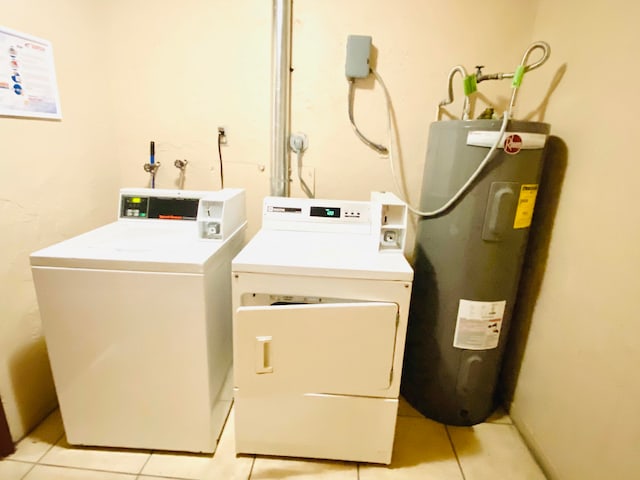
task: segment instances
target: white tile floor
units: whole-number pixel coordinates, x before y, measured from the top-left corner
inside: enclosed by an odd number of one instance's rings
[[[228,419],[215,455],[193,455],[166,452],[84,448],[70,446],[66,441],[59,412],[54,412],[29,435],[16,445],[16,452],[0,462],[0,480],[228,480],[290,479],[301,480],[544,480],[545,476],[535,462],[507,415],[495,414],[485,423],[471,427],[448,427],[424,418],[409,405],[402,400],[398,419],[392,464],[388,466],[268,457],[236,456],[234,449],[233,409]]]

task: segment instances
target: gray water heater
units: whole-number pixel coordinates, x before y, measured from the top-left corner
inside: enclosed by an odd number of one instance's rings
[[[484,421],[495,408],[494,396],[515,300],[543,162],[543,151],[550,129],[549,124],[509,120],[504,139],[481,174],[467,192],[452,208],[435,218],[421,218],[418,223],[414,256],[414,277],[402,382],[402,393],[409,403],[426,416],[446,424],[471,425]],[[496,140],[502,123],[498,120],[436,121],[430,129],[420,208],[424,211],[434,210],[446,203],[471,176]]]

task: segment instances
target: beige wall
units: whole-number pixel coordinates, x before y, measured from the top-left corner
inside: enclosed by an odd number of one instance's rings
[[[557,479],[628,478],[638,466],[638,417],[632,409],[640,396],[632,368],[639,363],[635,319],[638,285],[633,267],[639,264],[640,217],[634,203],[633,175],[639,173],[632,151],[632,115],[638,110],[632,45],[638,7],[606,2],[571,2],[490,0],[485,2],[296,0],[294,8],[292,130],[307,133],[311,145],[303,158],[320,197],[367,198],[371,190],[393,190],[388,162],[359,142],[348,123],[344,66],[347,34],[372,34],[375,48],[374,65],[389,87],[398,124],[400,156],[411,201],[418,200],[429,123],[446,90],[445,77],[452,65],[487,65],[486,71],[512,70],[530,41],[543,38],[553,45],[550,63],[525,77],[519,113],[550,122],[555,135],[566,145],[566,175],[560,191],[538,291],[528,299],[533,316],[511,413],[549,472]],[[1,118],[0,237],[2,295],[0,323],[0,390],[15,439],[38,421],[55,402],[28,265],[28,252],[111,220],[117,187],[147,185],[148,141],[156,141],[156,159],[162,163],[157,179],[157,187],[176,188],[179,176],[173,160],[189,159],[185,188],[206,189],[219,187],[216,139],[218,125],[226,127],[229,144],[223,148],[226,185],[247,187],[250,234],[259,228],[261,198],[269,193],[271,1],[267,0],[185,0],[181,2],[130,0],[34,0],[3,6],[2,24],[53,41],[64,119],[58,122]],[[359,127],[373,140],[386,143],[384,104],[381,89],[370,81],[358,82],[355,113]],[[507,83],[481,86],[490,101],[503,108],[509,96]],[[533,113],[548,94],[548,108]],[[292,194],[302,195],[296,183]]]
[[[511,412],[521,431],[532,444],[554,479],[572,479],[637,478],[640,471],[640,416],[637,409],[640,402],[640,387],[636,370],[640,362],[638,311],[640,307],[638,268],[640,264],[640,211],[637,207],[637,180],[640,173],[635,143],[638,133],[636,117],[640,104],[638,92],[633,80],[640,70],[637,60],[637,20],[640,16],[640,6],[632,2],[595,0],[590,2],[541,0],[534,35],[549,41],[553,48],[549,69],[555,71],[567,70],[548,105],[547,119],[552,125],[552,130],[565,144],[566,167],[548,250],[548,257],[531,325]],[[542,84],[536,93],[541,96],[548,85]]]
[[[116,113],[114,129],[115,141],[111,150],[115,160],[119,162],[121,185],[148,186],[148,176],[142,167],[148,161],[149,141],[155,141],[157,161],[161,162],[156,179],[156,188],[179,188],[180,172],[173,164],[176,159],[188,159],[184,187],[188,189],[216,189],[221,185],[217,143],[218,126],[225,126],[228,143],[222,147],[225,187],[246,187],[249,210],[250,233],[254,233],[260,225],[260,201],[269,193],[271,2],[250,0],[195,0],[154,2],[153,7],[145,0],[118,0],[109,2],[110,13],[106,20],[109,41],[106,56],[110,74],[112,104]]]
[[[34,250],[104,223],[115,215],[111,200],[118,190],[119,166],[110,153],[112,111],[103,94],[107,85],[102,57],[104,49],[104,27],[101,3],[78,0],[32,0],[19,4],[3,1],[0,21],[3,26],[52,41],[63,116],[63,121],[5,118],[0,118],[0,251],[0,392],[13,437],[18,439],[57,404],[45,349],[29,266],[28,254]]]

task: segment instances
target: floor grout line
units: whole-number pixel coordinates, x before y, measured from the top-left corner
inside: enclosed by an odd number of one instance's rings
[[[49,445],[49,447],[38,459],[36,463],[39,463],[53,448],[55,446],[60,442],[65,435],[65,434],[64,430],[56,439],[53,443]]]
[[[31,468],[28,469],[21,478],[21,480],[27,477],[27,475],[29,475],[31,471],[35,468],[37,464],[32,464]]]
[[[136,476],[136,480],[140,480],[140,477],[144,476],[145,477],[157,479],[174,480],[195,480],[191,477],[170,476],[151,474],[140,474]]]
[[[38,465],[41,466],[61,468],[72,470],[90,471],[95,472],[108,473],[121,474],[137,476],[140,474],[134,472],[118,470],[110,470],[94,468],[74,466],[62,465],[47,463],[38,462],[37,464],[34,464],[34,466]]]
[[[254,454],[251,466],[247,480],[250,480],[253,473],[254,466],[255,466],[256,457]]]
[[[446,433],[448,438],[458,465],[460,472],[462,476],[462,480],[466,480],[465,474],[458,455],[455,445],[453,441],[447,425],[444,425]]]
[[[153,453],[154,453],[154,450],[151,450],[147,458],[144,463],[141,467],[137,475],[138,476],[142,475],[142,473],[144,469],[149,462]]]
[[[4,459],[0,459],[0,462],[4,462],[5,461],[10,462],[23,463],[36,465],[39,462],[35,461],[37,462],[32,461],[19,459],[3,458]]]

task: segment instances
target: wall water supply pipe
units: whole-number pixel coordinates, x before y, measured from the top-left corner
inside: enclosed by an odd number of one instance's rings
[[[272,63],[272,121],[271,132],[272,136],[271,175],[271,196],[290,196],[290,173],[291,169],[289,151],[290,109],[291,99],[290,95],[291,65],[291,36],[292,26],[291,22],[292,0],[273,0]]]

